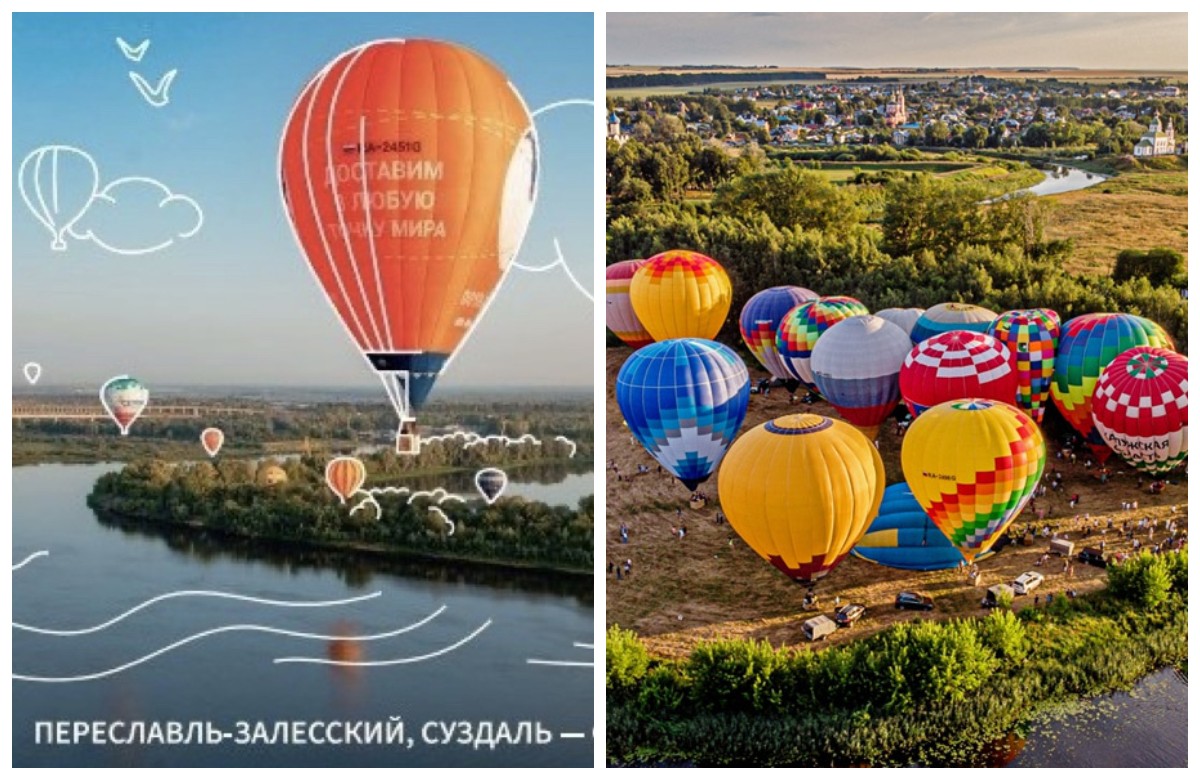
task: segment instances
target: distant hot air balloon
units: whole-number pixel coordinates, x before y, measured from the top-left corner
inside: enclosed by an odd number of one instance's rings
[[[919,318],[924,314],[926,310],[921,308],[886,308],[875,313],[875,315],[889,321],[898,326],[911,338],[911,334]]]
[[[928,408],[946,401],[965,398],[986,398],[1012,404],[1016,402],[1017,378],[1008,349],[996,339],[986,334],[959,330],[939,334],[917,344],[905,359],[900,374],[900,392],[913,416],[921,415]]]
[[[964,399],[942,403],[928,410],[913,422],[903,441],[901,459],[906,482],[923,509],[969,562],[991,547],[1026,504],[1043,473],[1045,462],[1045,445],[1040,429],[1027,414],[1012,405],[985,399]]]
[[[620,261],[606,267],[606,326],[627,345],[635,350],[654,342],[654,340],[638,319],[634,311],[630,298],[630,290],[633,274],[647,261],[639,259]]]
[[[717,335],[724,323],[731,304],[732,292],[730,280],[724,268],[716,261],[699,253],[683,250],[671,250],[651,257],[634,275],[630,287],[630,299],[639,320],[656,341],[684,338],[712,339]]]
[[[854,548],[853,553],[860,558],[892,568],[921,571],[928,571],[954,568],[965,561],[964,556],[934,523],[913,495],[907,484],[900,482],[887,487],[877,516],[872,521],[866,533]],[[993,554],[988,550],[977,555],[974,560],[981,560]]]
[[[536,196],[538,146],[534,125],[522,98],[500,70],[472,50],[451,43],[412,39],[374,41],[340,54],[309,81],[291,110],[281,140],[279,166],[284,202],[298,242],[320,287],[368,363],[377,371],[402,422],[396,449],[409,453],[419,450],[414,418],[441,371],[480,320],[521,245]]]
[[[495,468],[485,468],[477,472],[475,476],[475,482],[477,489],[487,504],[491,505],[502,495],[508,484],[507,474],[502,470]]]
[[[824,576],[852,551],[879,510],[885,483],[884,465],[874,445],[860,432],[843,422],[811,414],[796,414],[773,420],[748,431],[732,445],[718,476],[719,502],[732,527],[753,550],[789,577],[800,582],[812,582]]]
[[[1070,320],[1063,325],[1056,357],[1051,392],[1055,404],[1064,417],[1086,441],[1102,464],[1112,452],[1095,429],[1092,413],[1092,395],[1101,373],[1118,354],[1137,346],[1161,347],[1173,350],[1175,346],[1168,334],[1156,323],[1136,315],[1126,314],[1101,313],[1083,315]]]
[[[1018,405],[1029,412],[1036,422],[1041,423],[1048,402],[1060,327],[1057,314],[1049,309],[1028,309],[1004,312],[989,326],[987,334],[994,337],[1009,349],[1016,371]]]
[[[813,348],[810,366],[818,389],[846,421],[860,429],[873,441],[880,427],[900,402],[899,374],[912,343],[901,328],[877,316],[858,315],[837,322],[824,333]]]
[[[136,379],[125,374],[111,379],[101,387],[99,395],[102,404],[109,416],[118,426],[122,435],[128,435],[131,426],[147,407],[149,394],[147,388]]]
[[[698,339],[673,339],[647,346],[632,354],[623,365],[616,380],[616,399],[630,431],[655,459],[688,487],[693,490],[715,470],[743,422],[749,402],[749,378],[745,363],[729,348],[716,342]]]
[[[1152,347],[1136,347],[1120,354],[1103,370],[1096,385],[1092,401],[1094,424],[1103,441],[1117,454],[1135,467],[1152,474],[1166,473],[1183,464],[1187,458],[1188,394],[1188,358],[1165,349]]]
[[[223,444],[224,438],[224,433],[220,428],[210,427],[203,430],[200,437],[202,445],[209,457],[215,457],[219,452]]]
[[[326,484],[339,499],[342,504],[349,498],[361,489],[366,480],[366,468],[360,459],[347,456],[342,456],[331,459],[327,464],[325,471]]]
[[[52,234],[51,249],[64,252],[67,248],[65,237],[74,223],[82,217],[97,194],[100,182],[98,169],[94,161],[86,152],[71,146],[51,145],[37,148],[23,159],[18,174],[19,190],[24,203],[33,214]]]
[[[983,333],[996,318],[996,312],[971,304],[950,302],[936,305],[932,307],[919,317],[910,334],[912,342],[916,344],[938,334],[953,330],[964,330]]]
[[[739,321],[741,335],[746,345],[762,366],[775,378],[794,381],[780,358],[776,345],[776,335],[781,320],[787,313],[800,304],[820,298],[816,293],[805,288],[793,286],[777,286],[758,292],[747,301],[742,310]]]
[[[776,347],[781,360],[789,375],[810,387],[815,387],[810,363],[812,350],[820,336],[835,323],[852,316],[869,314],[869,310],[858,300],[845,296],[825,296],[813,301],[803,303],[789,311],[781,320],[776,337]]]

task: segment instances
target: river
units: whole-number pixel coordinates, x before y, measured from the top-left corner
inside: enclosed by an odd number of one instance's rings
[[[204,533],[101,523],[83,502],[95,479],[115,465],[34,465],[13,469],[13,564],[41,550],[49,552],[13,572],[13,622],[52,630],[81,630],[99,625],[154,597],[179,591],[219,591],[275,601],[315,602],[376,596],[334,606],[281,606],[196,595],[168,597],[105,628],[73,636],[49,636],[13,627],[13,675],[47,678],[95,677],[67,682],[13,681],[13,766],[381,766],[591,766],[593,762],[593,595],[591,579],[477,567],[394,561],[210,537]],[[219,745],[95,744],[90,738],[35,744],[36,722],[145,723],[152,738],[154,724],[205,722],[228,734]],[[341,725],[329,728],[316,722],[387,723],[390,716],[402,716],[409,746],[312,744],[346,736]],[[513,477],[510,494],[570,504],[593,489],[590,475],[576,475],[551,486]],[[473,748],[456,742],[463,735],[517,734],[522,722],[540,723],[554,737],[545,744]],[[274,729],[281,722],[303,721],[303,744],[284,744]],[[201,632],[214,632],[117,673],[106,673]],[[355,663],[406,662],[362,667],[274,661],[294,657]],[[321,635],[305,638],[228,627],[249,625]],[[337,638],[394,632],[418,623],[405,634],[354,642]],[[114,735],[124,743],[130,728],[122,724]],[[234,744],[240,735],[250,735],[253,745]],[[252,731],[259,721],[271,731]]]
[[[1173,669],[1163,669],[1141,679],[1132,690],[1086,700],[1036,718],[1022,747],[1018,739],[1010,743],[1018,753],[1008,766],[1017,767],[1123,767],[1138,768],[1187,767],[1188,761],[1187,699],[1188,687],[1185,679]]]
[[[1036,185],[1017,191],[1021,193],[1027,193],[1040,196],[1059,194],[1091,187],[1106,181],[1108,177],[1098,174],[1067,166],[1057,166],[1046,171],[1044,179]]]

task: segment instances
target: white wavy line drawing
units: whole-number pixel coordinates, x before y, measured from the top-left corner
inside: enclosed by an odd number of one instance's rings
[[[164,194],[156,206],[161,210],[169,204],[182,203],[190,207],[195,215],[195,224],[188,230],[152,246],[129,249],[113,246],[103,241],[92,229],[81,234],[76,232],[74,221],[67,231],[72,237],[81,240],[89,240],[108,252],[125,256],[139,256],[160,251],[174,244],[177,239],[187,239],[199,232],[204,222],[203,210],[195,200],[185,195],[175,193],[156,179],[139,176],[116,178],[95,195],[84,211],[90,211],[97,200],[116,205],[119,201],[110,194],[113,189],[130,184],[154,186]]]
[[[557,435],[554,440],[563,442],[569,445],[571,449],[568,458],[574,458],[578,447],[574,441],[562,435]]]
[[[438,507],[448,501],[455,501],[461,503],[466,503],[466,499],[460,495],[451,493],[440,485],[432,490],[413,490],[406,486],[386,486],[367,489],[360,489],[351,495],[364,494],[364,498],[351,508],[350,517],[369,506],[374,509],[376,521],[382,516],[382,509],[376,498],[377,495],[407,495],[405,502],[410,504],[418,498],[427,497],[434,500]]]
[[[279,664],[292,663],[315,664],[344,667],[377,667],[401,665],[420,662],[444,655],[465,645],[485,630],[493,623],[489,617],[482,625],[459,641],[442,649],[418,656],[375,661],[342,661],[323,658],[301,657],[286,657],[274,659],[274,663]]]
[[[160,78],[157,85],[153,87],[138,73],[131,71],[127,74],[145,101],[154,108],[162,108],[170,102],[169,91],[171,85],[177,74],[178,69],[171,69]]]
[[[12,572],[16,572],[36,559],[49,556],[49,551],[45,550],[41,550],[33,553],[17,564],[12,565]]]
[[[557,256],[555,260],[542,266],[527,266],[514,260],[511,265],[521,270],[534,273],[551,271],[560,266],[562,271],[577,290],[590,301],[594,303],[594,297],[590,290],[583,286],[579,281],[565,261],[558,238],[554,237],[553,242],[555,250]]]
[[[77,629],[52,629],[28,625],[12,621],[12,627],[16,629],[44,635],[65,637],[85,635],[98,632],[117,624],[157,603],[178,598],[195,597],[223,599],[286,608],[317,608],[347,605],[377,598],[383,595],[381,591],[342,599],[318,601],[292,601],[267,599],[219,591],[196,590],[169,592],[147,600],[104,622],[90,627]]]
[[[449,531],[447,532],[447,536],[453,536],[456,530],[456,525],[453,520],[450,519],[440,507],[434,506],[429,507],[429,511],[438,515],[442,519],[443,523],[449,527]]]
[[[559,667],[593,667],[594,663],[590,661],[567,661],[549,660],[533,658],[528,658],[526,664],[535,665],[541,665]]]
[[[529,658],[525,661],[530,665],[540,665],[558,667],[594,667],[594,661],[577,661],[553,660],[534,658]],[[593,643],[573,642],[573,647],[581,649],[594,650]]]
[[[44,683],[66,683],[91,681],[112,676],[145,663],[178,648],[207,637],[225,633],[238,632],[254,632],[325,641],[345,641],[364,642],[390,638],[409,632],[426,624],[438,616],[447,608],[443,605],[428,616],[413,624],[391,631],[372,635],[350,636],[329,635],[299,632],[252,624],[229,625],[201,632],[180,640],[135,660],[97,673],[67,677],[46,677],[16,674],[10,675],[13,680]]]
[[[541,114],[563,107],[576,105],[585,106],[590,106],[594,108],[595,104],[593,100],[589,98],[573,98],[552,102],[531,112],[531,118],[535,118]]]
[[[121,36],[115,39],[120,50],[126,59],[135,62],[140,62],[148,49],[151,42],[149,38],[144,40],[135,47],[129,45]]]

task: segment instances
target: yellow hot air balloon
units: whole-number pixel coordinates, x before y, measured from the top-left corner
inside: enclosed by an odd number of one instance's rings
[[[732,289],[728,275],[720,264],[705,255],[685,250],[671,250],[650,258],[634,273],[629,290],[630,301],[637,317],[646,331],[657,341],[681,338],[714,339],[724,324],[732,302]]]
[[[880,455],[865,435],[845,422],[811,414],[796,414],[770,421],[746,433],[731,446],[719,470],[718,483],[721,505],[732,527],[756,552],[795,581],[812,582],[824,576],[852,551],[879,511],[885,488],[885,471]]]
[[[991,545],[1024,507],[1043,473],[1046,451],[1042,432],[1029,416],[1012,405],[984,399],[962,399],[934,405],[914,421],[905,436],[901,456],[905,478],[914,496],[936,525],[964,555],[968,562]]]

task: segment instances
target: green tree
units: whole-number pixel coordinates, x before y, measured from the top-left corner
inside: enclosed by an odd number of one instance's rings
[[[760,214],[765,214],[777,227],[798,227],[834,234],[845,234],[852,225],[862,222],[863,214],[849,191],[839,188],[821,174],[789,164],[759,173],[740,177],[718,188],[713,198],[713,207],[717,212],[752,221]]]

